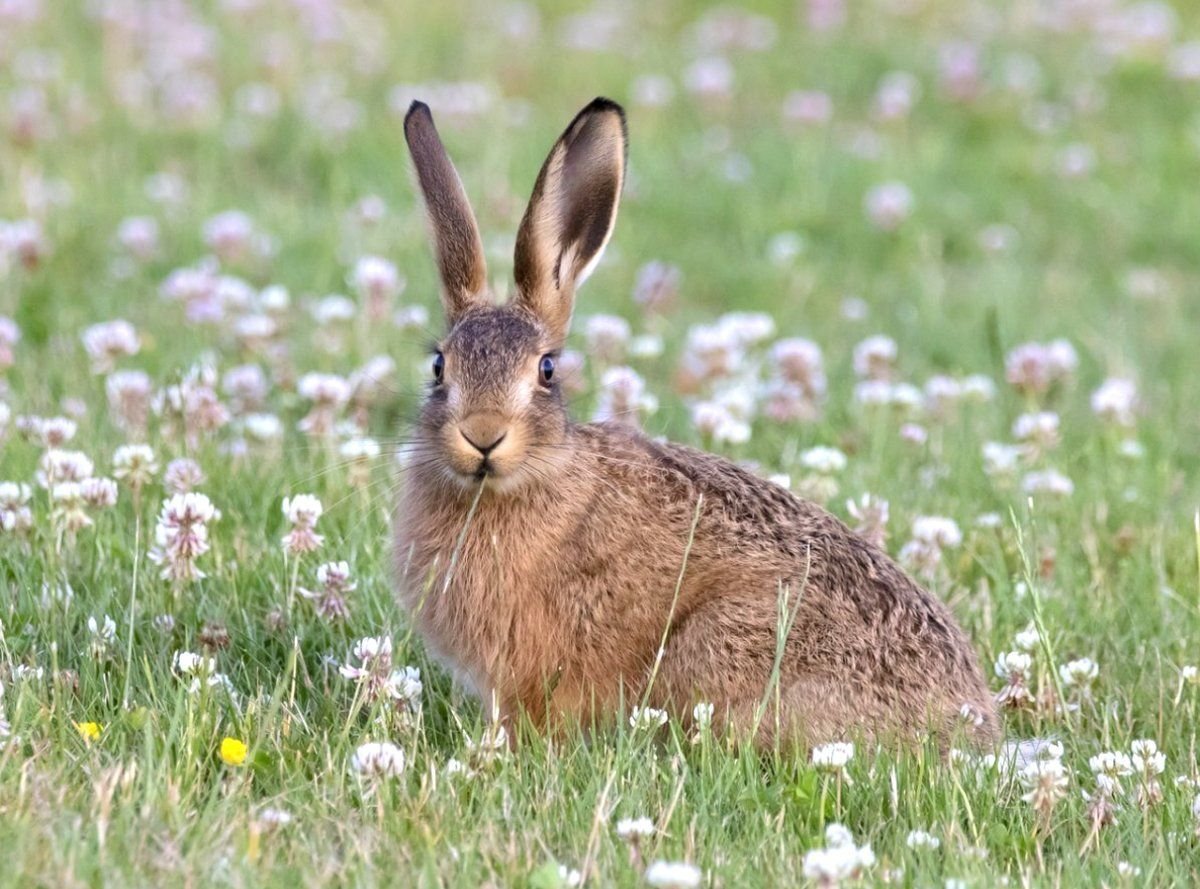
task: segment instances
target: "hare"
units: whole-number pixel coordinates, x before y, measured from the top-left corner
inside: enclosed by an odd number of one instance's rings
[[[433,355],[429,389],[414,430],[395,525],[401,601],[436,659],[506,722],[526,717],[538,730],[557,731],[572,723],[589,730],[641,706],[664,709],[688,725],[698,702],[713,704],[712,726],[758,743],[808,745],[854,736],[908,743],[932,733],[944,746],[960,729],[978,744],[996,740],[998,722],[973,649],[945,606],[908,577],[888,556],[820,507],[718,456],[652,440],[624,424],[574,424],[567,414],[555,364],[568,334],[576,290],[594,268],[613,232],[626,167],[627,131],[621,106],[599,97],[577,114],[541,168],[515,242],[515,295],[498,305],[489,294],[483,247],[473,212],[425,103],[413,102],[403,126],[426,207],[447,329]]]

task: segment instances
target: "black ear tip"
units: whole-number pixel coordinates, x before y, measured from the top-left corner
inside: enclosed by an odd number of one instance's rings
[[[600,96],[592,100],[584,109],[584,113],[597,113],[601,112],[616,113],[624,122],[625,118],[625,113],[623,107],[613,100]]]
[[[404,120],[404,124],[407,129],[410,121],[415,115],[420,115],[428,119],[432,120],[432,115],[429,106],[425,103],[419,100],[414,100],[406,113]]]

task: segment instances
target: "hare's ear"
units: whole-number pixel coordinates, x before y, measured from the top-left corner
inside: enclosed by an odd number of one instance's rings
[[[625,174],[627,134],[623,109],[608,99],[596,98],[576,116],[553,147],[540,172],[517,236],[514,265],[517,300],[529,308],[548,326],[556,338],[566,338],[576,289],[596,265],[613,231]]]
[[[440,139],[428,106],[415,100],[407,112],[404,122],[405,135],[423,197],[442,286],[442,297],[448,324],[452,325],[470,306],[486,302],[486,267],[480,233],[462,183]]]

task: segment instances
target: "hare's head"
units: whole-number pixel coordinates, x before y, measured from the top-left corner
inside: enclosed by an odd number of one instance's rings
[[[487,477],[496,490],[511,490],[524,480],[542,477],[563,463],[567,418],[555,366],[568,331],[576,290],[599,260],[613,230],[625,171],[626,135],[623,111],[614,102],[597,98],[576,116],[552,149],[541,170],[517,235],[514,263],[515,292],[503,305],[490,294],[480,233],[461,182],[441,142],[427,106],[414,101],[405,119],[405,133],[426,208],[441,284],[446,330],[432,358],[430,390],[421,415],[421,461],[437,465],[451,478],[469,486]]]

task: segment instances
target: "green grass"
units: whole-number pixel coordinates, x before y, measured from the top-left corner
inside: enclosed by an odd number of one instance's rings
[[[1167,76],[1154,51],[1106,61],[1082,24],[1063,34],[1037,28],[1024,12],[1044,4],[867,3],[854,6],[846,28],[818,35],[803,25],[803,3],[749,4],[777,24],[777,40],[764,52],[727,52],[737,74],[731,99],[699,100],[683,87],[683,71],[699,55],[691,27],[701,13],[688,3],[606,7],[623,21],[616,49],[583,53],[560,40],[566,10],[543,4],[536,35],[509,38],[490,3],[404,4],[386,13],[346,2],[343,39],[317,46],[289,3],[269,3],[239,18],[218,4],[193,4],[210,31],[213,57],[195,67],[211,76],[220,111],[194,128],[117,102],[118,87],[137,64],[136,39],[115,23],[100,27],[84,4],[49,4],[43,22],[0,25],[0,123],[8,94],[28,83],[36,51],[50,56],[48,130],[32,143],[0,140],[0,219],[41,218],[50,252],[35,268],[0,271],[0,311],[23,332],[0,396],[15,416],[61,414],[65,398],[87,407],[72,445],[109,474],[111,455],[125,441],[78,339],[84,326],[113,317],[132,320],[143,338],[140,353],[118,363],[147,371],[157,387],[206,358],[220,370],[260,363],[272,384],[264,410],[278,414],[287,432],[279,444],[230,456],[233,426],[188,445],[151,418],[147,440],[165,463],[187,454],[204,467],[206,492],[223,515],[213,526],[204,580],[176,589],[147,558],[164,489],[159,479],[135,502],[128,491],[72,542],[55,533],[47,491],[35,487],[33,531],[0,535],[0,715],[13,735],[0,745],[0,885],[351,884],[557,886],[557,864],[579,868],[593,885],[641,885],[647,863],[688,860],[703,870],[705,886],[796,885],[828,822],[846,823],[879,859],[866,878],[929,887],[957,878],[971,885],[1185,885],[1200,880],[1195,792],[1198,685],[1184,685],[1180,667],[1200,661],[1200,584],[1193,517],[1200,505],[1200,250],[1193,192],[1200,170],[1199,87]],[[1079,656],[1101,666],[1093,697],[1075,712],[1048,706],[1005,715],[1009,738],[1059,737],[1071,775],[1069,793],[1044,820],[1022,798],[1019,784],[945,764],[934,749],[897,754],[860,748],[841,787],[795,755],[694,743],[674,725],[653,737],[626,728],[589,739],[525,736],[469,779],[444,774],[448,759],[469,760],[487,716],[428,659],[395,602],[390,573],[390,507],[399,478],[388,458],[374,466],[367,488],[352,487],[336,445],[308,439],[295,430],[308,405],[295,392],[295,376],[313,370],[347,374],[379,353],[397,361],[398,375],[368,417],[387,457],[404,436],[425,379],[427,341],[437,328],[436,285],[398,117],[388,104],[395,84],[479,80],[501,98],[458,120],[432,102],[445,139],[477,208],[495,278],[511,273],[511,240],[541,159],[572,114],[595,94],[627,103],[631,133],[631,175],[615,240],[579,299],[578,318],[600,311],[665,334],[665,355],[633,362],[663,405],[646,430],[698,445],[685,399],[672,389],[687,327],[731,310],[767,311],[781,336],[807,336],[822,345],[830,388],[822,416],[809,424],[755,422],[753,437],[728,455],[806,483],[798,454],[814,444],[839,446],[850,458],[828,507],[845,517],[845,500],[866,491],[892,506],[889,549],[907,541],[912,517],[952,516],[965,531],[930,586],[950,604],[989,665],[1036,616],[1046,631],[1035,657],[1036,690],[1049,695],[1060,664]],[[222,268],[258,288],[281,283],[293,294],[278,353],[241,345],[229,327],[184,324],[181,306],[161,299],[164,278],[205,255],[203,220],[231,207],[247,212],[275,244],[274,255]],[[1063,337],[1075,344],[1081,367],[1041,405],[1062,415],[1062,443],[1038,464],[1062,470],[1075,482],[1071,497],[1031,500],[983,470],[981,446],[1011,439],[1011,422],[1032,403],[1004,383],[1004,356],[1014,345]],[[893,416],[865,411],[854,400],[851,354],[857,342],[883,332],[898,342],[900,378],[985,373],[997,382],[997,398],[929,419],[929,442],[910,447]],[[408,281],[401,303],[432,310],[434,331],[352,321],[335,351],[315,342],[309,301],[343,291],[356,257],[376,253],[395,262]],[[1124,795],[1117,821],[1090,840],[1088,757],[1154,738],[1167,757],[1162,801],[1144,809]],[[425,683],[422,717],[404,725],[361,699],[326,657],[344,660],[356,638],[390,633],[397,663],[419,666]],[[202,628],[222,624],[231,640],[214,655],[238,693],[193,695],[171,671],[176,650],[201,650]],[[347,560],[357,584],[345,623],[329,624],[292,593],[324,560]],[[983,94],[970,104],[946,100],[938,85],[938,49],[949,40],[976,40],[982,56]],[[284,496],[309,492],[321,497],[324,547],[296,566],[281,551]],[[643,320],[630,294],[639,267],[656,258],[680,266],[679,311],[667,323]],[[1135,430],[1107,429],[1089,410],[1088,395],[1108,375],[1137,380],[1142,403]],[[361,123],[341,139],[304,112],[315,77],[341,77],[345,97],[359,103]],[[915,73],[923,93],[905,122],[875,123],[870,116],[879,79],[893,69]],[[899,179],[914,193],[914,213],[894,234],[872,226],[862,209],[872,185]],[[363,741],[390,739],[406,751],[406,772],[374,788],[349,767]],[[113,238],[121,219],[152,214],[161,225],[161,250],[147,263],[125,263]],[[781,120],[783,97],[795,89],[824,89],[835,103],[832,122],[807,128]],[[32,483],[41,450],[10,427],[0,442],[0,479]],[[238,86],[256,79],[274,82],[283,100],[278,118],[250,124],[234,108]],[[661,109],[632,102],[633,81],[640,74],[664,74],[677,86]],[[147,198],[146,177],[174,171],[188,185],[178,207],[165,208]],[[660,829],[634,853],[615,833],[616,818],[650,816]],[[1074,144],[1091,146],[1094,170],[1077,179],[1057,172],[1061,151]],[[371,193],[384,198],[389,215],[374,228],[348,222],[354,202]],[[1026,95],[1004,87],[1014,57],[1036,60],[1041,76]],[[87,617],[112,615],[118,632],[102,658],[92,654]],[[791,264],[772,263],[767,244],[779,232],[799,232],[804,249]],[[1011,225],[1014,247],[992,255],[978,245],[986,225]],[[1130,273],[1152,268],[1163,283],[1153,298],[1130,293]],[[61,184],[70,199],[44,208],[28,205],[31,190]],[[249,745],[247,763],[230,767],[217,754],[224,737]],[[1178,2],[1177,42],[1200,36],[1194,9]],[[46,604],[42,586],[70,583],[70,603]],[[909,850],[913,829],[941,839],[940,850]],[[263,808],[286,809],[290,824],[261,827]],[[861,297],[864,320],[843,317],[843,299]],[[869,130],[873,157],[849,150]],[[1144,453],[1122,455],[1122,437],[1135,437]],[[975,526],[983,512],[1002,516],[997,529]],[[74,723],[104,727],[89,743]],[[1140,878],[1118,875],[1118,862],[1141,868]],[[736,182],[725,171],[745,163],[750,175]],[[590,414],[594,385],[574,407]],[[174,616],[174,629],[156,629],[154,617]]]

